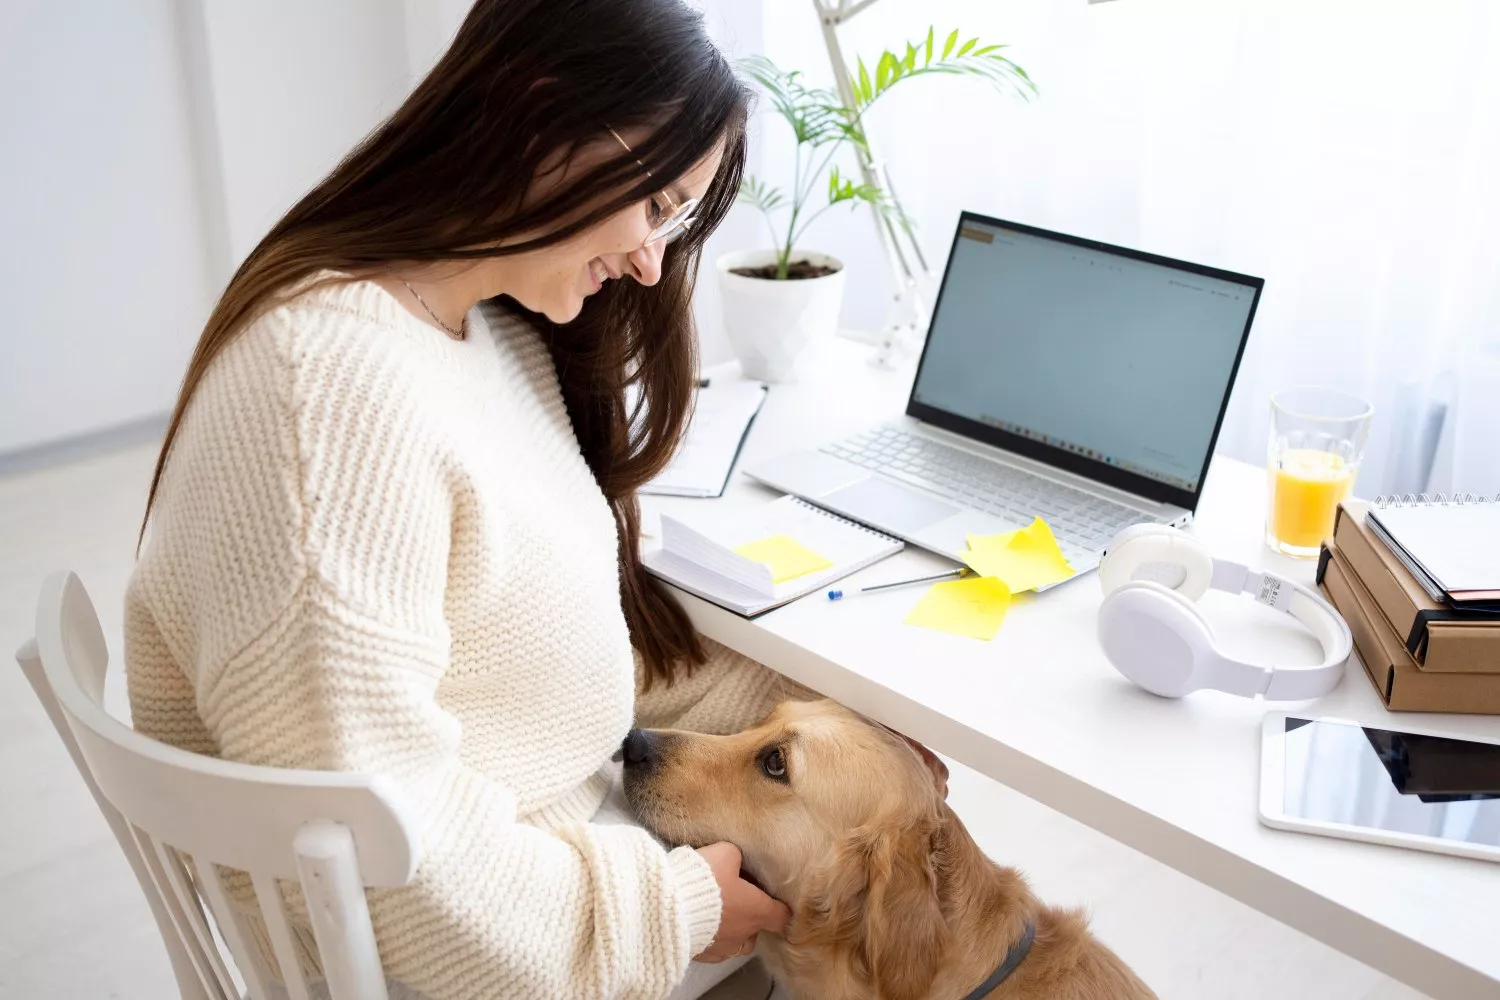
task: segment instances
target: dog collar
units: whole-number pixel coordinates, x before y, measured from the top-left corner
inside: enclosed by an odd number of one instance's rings
[[[986,980],[965,996],[962,1000],[980,1000],[1009,977],[1027,956],[1035,938],[1035,928],[1033,923],[1027,922],[1022,936],[1008,951],[1002,962]]]

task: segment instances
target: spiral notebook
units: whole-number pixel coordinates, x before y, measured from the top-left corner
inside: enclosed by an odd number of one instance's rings
[[[1500,608],[1500,496],[1486,497],[1464,494],[1452,497],[1422,495],[1379,498],[1369,511],[1367,521],[1374,533],[1399,559],[1434,600],[1448,602],[1457,607]]]
[[[661,515],[661,548],[643,556],[647,571],[690,593],[742,615],[755,616],[820,589],[903,549],[903,542],[823,510],[796,497],[784,496],[748,514],[743,510],[710,510]]]
[[[654,479],[640,488],[640,493],[708,498],[721,496],[753,422],[767,395],[768,389],[758,382],[718,378],[698,389],[693,414],[681,443],[670,464]]]

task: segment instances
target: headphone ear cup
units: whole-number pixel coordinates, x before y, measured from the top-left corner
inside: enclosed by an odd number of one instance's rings
[[[1133,526],[1120,533],[1107,549],[1098,570],[1101,587],[1107,595],[1132,582],[1155,582],[1175,591],[1192,601],[1198,600],[1211,587],[1215,562],[1206,548],[1195,538],[1176,528],[1154,524]]]
[[[1106,598],[1099,611],[1097,636],[1106,656],[1122,675],[1147,691],[1165,698],[1179,698],[1200,687],[1200,664],[1213,653],[1213,637],[1207,622],[1188,598],[1163,585],[1148,581],[1137,581],[1123,585]]]
[[[1175,530],[1165,525],[1153,524],[1136,524],[1122,529],[1107,545],[1097,571],[1101,586],[1106,596],[1131,581],[1131,574],[1138,562],[1139,553],[1132,550],[1144,549],[1145,545],[1140,543],[1140,539],[1161,537]]]

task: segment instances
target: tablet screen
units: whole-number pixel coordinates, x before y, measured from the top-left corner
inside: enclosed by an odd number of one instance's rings
[[[1396,833],[1414,834],[1493,847],[1500,846],[1500,744],[1363,727],[1346,723],[1288,717],[1285,721],[1284,811],[1287,816]]]

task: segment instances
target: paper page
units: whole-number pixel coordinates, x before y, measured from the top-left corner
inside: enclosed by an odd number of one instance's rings
[[[1075,573],[1063,555],[1049,526],[1042,518],[1036,518],[1029,527],[990,536],[968,536],[969,550],[964,555],[964,562],[982,577],[992,577],[1003,581],[1011,593],[1020,593],[1070,578]]]
[[[663,550],[692,565],[708,571],[764,597],[774,597],[775,584],[770,566],[737,554],[727,546],[715,541],[677,518],[662,514]]]
[[[698,391],[693,414],[684,438],[670,464],[654,479],[642,488],[642,492],[674,495],[715,496],[721,492],[729,475],[750,421],[754,418],[766,395],[766,388],[759,383],[747,380],[717,379]]]
[[[968,577],[963,579],[934,584],[907,617],[904,623],[988,641],[998,632],[1010,604],[1011,593],[1004,583],[992,577]]]
[[[754,613],[811,592],[902,548],[899,541],[843,520],[789,495],[756,507],[713,505],[675,515],[662,515],[662,550],[647,560],[648,567],[689,590],[736,607],[743,613]],[[760,600],[746,600],[743,595],[754,592]],[[747,558],[736,549],[759,558]]]
[[[643,561],[648,570],[686,591],[739,613],[748,615],[775,604],[774,598],[728,580],[663,549],[658,549],[644,555]]]
[[[831,567],[775,584],[777,599],[784,599],[813,589],[879,557],[893,543],[889,538],[851,525],[833,515],[786,495],[752,512],[743,512],[723,527],[723,539],[732,546],[743,545],[776,535],[785,535],[822,557]]]
[[[1444,591],[1484,591],[1500,589],[1500,503],[1390,507],[1373,510],[1369,513]]]
[[[737,554],[770,567],[774,583],[780,583],[833,567],[832,562],[785,534],[779,534],[736,547],[733,551]]]

